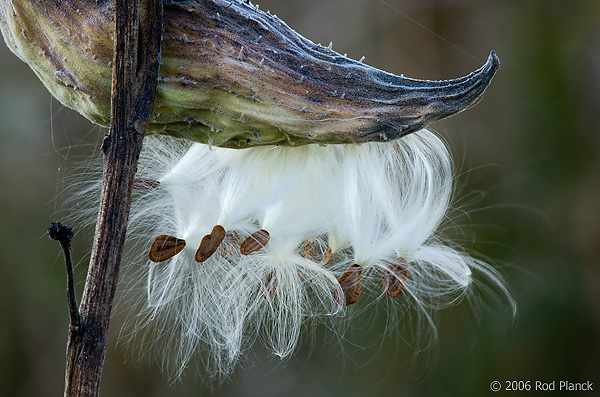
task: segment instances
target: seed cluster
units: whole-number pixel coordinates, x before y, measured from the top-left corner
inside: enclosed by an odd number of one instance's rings
[[[449,167],[441,167],[441,171],[413,176],[422,178],[412,198],[409,190],[400,190],[412,166],[420,173],[427,158],[420,158],[415,149],[427,141],[417,137],[395,145],[366,144],[361,147],[330,147],[310,146],[298,149],[275,148],[238,151],[195,145],[159,179],[139,175],[134,186],[143,191],[163,189],[169,197],[180,226],[174,230],[175,235],[160,234],[151,244],[148,257],[154,263],[166,262],[178,254],[193,241],[191,249],[196,248],[193,258],[200,265],[215,255],[225,260],[237,261],[230,251],[238,249],[238,255],[249,256],[267,247],[268,253],[277,256],[278,267],[285,266],[287,256],[300,256],[337,276],[337,283],[332,292],[334,300],[342,306],[354,304],[360,298],[363,269],[375,264],[380,267],[382,293],[394,299],[401,294],[409,276],[410,253],[419,247],[412,247],[395,228],[411,226],[412,218],[417,218],[432,207],[435,212],[424,240],[428,239],[444,213],[434,209],[446,205],[451,185],[442,173]],[[277,272],[271,269],[263,278],[261,288],[271,300],[277,296]],[[196,182],[192,167],[205,162],[206,175]],[[218,223],[210,227],[209,216],[204,210],[219,208]],[[191,198],[182,199],[181,185],[185,185]],[[376,246],[387,240],[389,244],[385,253]],[[435,142],[434,136],[423,132],[424,137]],[[208,184],[205,192],[202,183],[211,180],[214,184]],[[334,264],[330,264],[335,253],[340,253]],[[378,224],[367,227],[374,218]],[[199,232],[211,229],[200,238]],[[307,270],[299,267],[298,272],[304,274]],[[352,260],[344,269],[338,267]],[[395,224],[405,218],[404,224]],[[272,235],[275,241],[269,246]]]
[[[148,137],[140,159],[128,229],[147,253],[149,261],[136,267],[146,280],[144,303],[137,325],[180,347],[166,351],[181,371],[201,346],[208,347],[212,357],[207,364],[213,375],[225,375],[230,372],[244,348],[259,337],[280,357],[289,357],[297,344],[302,326],[309,320],[331,321],[370,306],[370,299],[414,307],[424,314],[457,301],[471,284],[471,270],[479,270],[500,286],[499,276],[485,264],[455,249],[440,238],[438,230],[447,214],[452,193],[452,169],[450,157],[442,141],[430,132],[423,130],[396,142],[353,145],[307,145],[299,148],[261,147],[240,150],[212,147],[165,137]]]
[[[362,267],[354,263],[344,272],[338,280],[343,296],[336,290],[333,295],[339,303],[346,306],[357,302],[360,294],[361,284]],[[211,233],[204,236],[195,255],[196,262],[204,262],[215,253],[228,236],[227,245],[231,247],[237,244],[237,233],[233,232],[226,233],[224,228],[219,225],[215,225]],[[383,289],[384,293],[394,298],[398,297],[403,291],[408,272],[406,261],[399,257],[396,262],[391,263],[382,271]],[[152,242],[148,256],[152,262],[162,262],[170,259],[182,251],[186,244],[185,240],[166,235],[160,235]],[[242,241],[239,250],[242,255],[248,255],[266,246],[270,238],[268,231],[261,229],[252,234]],[[262,287],[265,292],[265,298],[274,299],[276,292],[276,282],[275,273],[271,272],[264,278]],[[313,254],[313,247],[311,242],[307,240],[303,242],[304,258],[311,261]],[[322,266],[326,265],[331,259],[331,249],[327,248],[323,255]]]

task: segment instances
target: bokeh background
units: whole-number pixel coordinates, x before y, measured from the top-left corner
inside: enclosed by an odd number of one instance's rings
[[[499,55],[503,64],[482,102],[476,108],[433,126],[451,145],[458,164],[460,197],[467,214],[455,219],[461,244],[490,258],[504,275],[519,309],[514,320],[502,304],[486,296],[443,311],[439,317],[439,339],[415,357],[415,349],[405,345],[403,330],[382,338],[386,312],[356,320],[351,326],[358,343],[339,343],[321,328],[304,342],[296,355],[283,366],[258,347],[228,383],[210,390],[192,369],[182,382],[171,383],[156,363],[132,359],[130,350],[116,342],[124,313],[115,314],[102,387],[104,396],[304,396],[421,395],[470,396],[491,395],[490,382],[511,380],[593,382],[595,390],[600,390],[600,137],[597,118],[600,112],[600,1],[589,0],[261,0],[261,8],[270,10],[314,42],[333,43],[335,50],[385,70],[415,78],[444,79],[461,76],[479,67],[493,48]],[[70,175],[97,153],[104,131],[54,101],[32,72],[2,44],[0,50],[0,392],[1,396],[54,396],[62,394],[67,318],[64,265],[58,244],[44,234],[51,221],[69,218],[65,203],[69,199]],[[78,293],[82,291],[91,239],[90,230],[82,228],[73,241]]]

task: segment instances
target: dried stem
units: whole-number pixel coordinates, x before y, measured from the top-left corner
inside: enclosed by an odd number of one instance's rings
[[[116,288],[130,205],[131,192],[142,142],[154,104],[158,71],[162,22],[162,0],[121,0],[116,2],[116,30],[111,109],[111,128],[103,143],[104,161],[104,175],[100,211],[97,223],[94,245],[80,308],[81,327],[70,330],[67,348],[67,365],[65,379],[65,396],[97,396],[104,362],[112,304]]]
[[[59,242],[64,254],[67,277],[67,293],[70,321],[70,330],[77,330],[80,326],[80,317],[77,305],[74,283],[74,276],[72,259],[70,254],[71,248],[70,242],[73,236],[73,231],[69,226],[63,225],[59,222],[53,222],[48,230],[49,237]]]

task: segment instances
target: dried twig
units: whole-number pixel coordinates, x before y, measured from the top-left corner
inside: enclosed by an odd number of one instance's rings
[[[81,326],[77,329],[71,329],[68,338],[65,396],[98,396],[104,361],[112,303],[115,294],[129,211],[132,188],[143,137],[147,128],[154,103],[158,71],[162,22],[162,0],[121,0],[116,2],[116,31],[111,110],[111,128],[103,143],[104,161],[104,176],[99,217],[97,224],[93,250],[80,308]]]
[[[71,248],[70,243],[73,237],[73,231],[68,225],[63,225],[59,222],[53,222],[48,230],[49,237],[59,242],[64,253],[67,276],[67,294],[70,319],[70,330],[75,331],[79,329],[80,325],[80,317],[77,305],[74,283],[74,276],[72,259],[70,254]]]

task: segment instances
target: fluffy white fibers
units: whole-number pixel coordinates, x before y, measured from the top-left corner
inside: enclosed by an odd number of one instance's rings
[[[459,300],[469,288],[474,268],[506,295],[501,278],[494,269],[445,243],[437,233],[451,203],[453,188],[452,161],[444,143],[432,133],[424,130],[393,142],[352,145],[308,145],[296,148],[268,147],[235,150],[183,143],[175,138],[147,137],[140,161],[130,219],[130,235],[148,254],[133,265],[146,281],[136,325],[147,330],[145,342],[158,339],[167,341],[166,355],[175,365],[175,375],[179,376],[194,356],[202,359],[211,376],[222,377],[230,373],[246,348],[259,338],[278,356],[284,358],[293,353],[304,326],[313,321],[336,321],[357,307],[368,307],[373,299],[397,300],[399,295],[429,318],[430,311]]]

